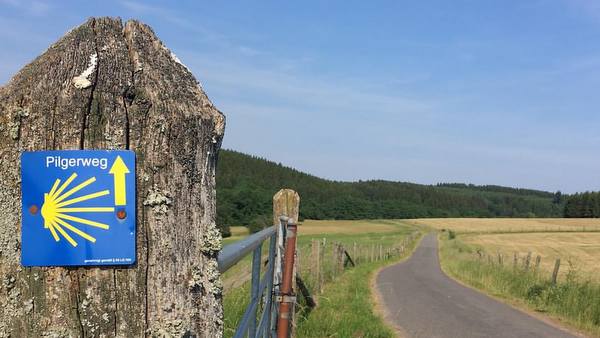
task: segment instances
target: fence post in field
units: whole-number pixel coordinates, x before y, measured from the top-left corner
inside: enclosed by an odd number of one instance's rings
[[[344,247],[340,243],[339,252],[339,265],[340,273],[342,273],[344,272],[346,259],[345,252],[346,251]]]
[[[318,257],[319,264],[319,268],[318,273],[319,277],[317,281],[318,283],[318,289],[319,293],[322,292],[322,288],[324,277],[324,267],[325,265],[323,260],[324,254],[324,241],[320,241],[317,243],[318,247],[319,259]]]
[[[338,273],[339,274],[343,273],[344,260],[343,253],[343,247],[341,243],[338,243],[338,245],[336,253],[336,261]]]
[[[357,243],[355,242],[353,243],[352,258],[356,264],[358,262],[357,259],[358,259],[357,254],[358,250],[357,252]]]
[[[377,261],[376,260],[376,246],[377,245],[373,244],[371,246],[371,262]]]
[[[536,256],[534,271],[537,272],[539,271],[539,267],[541,262],[541,256],[539,255]]]
[[[313,263],[311,267],[313,280],[317,290],[317,292],[320,292],[320,241],[313,239],[311,242],[311,249],[312,263]]]
[[[514,270],[516,270],[518,265],[518,253],[516,252],[514,252],[513,267]]]
[[[555,262],[555,263],[552,275],[552,284],[556,284],[557,283],[557,279],[560,266],[560,258],[557,258]]]
[[[343,273],[344,271],[346,258],[345,255],[345,249],[342,244],[340,244],[339,249],[339,265],[340,273]]]
[[[327,242],[326,238],[323,238],[320,250],[320,261],[321,265],[320,274],[319,286],[319,290],[321,293],[324,284],[327,277],[327,265],[328,267],[326,256],[326,246]]]
[[[177,61],[147,25],[134,20],[124,23],[119,18],[92,18],[70,31],[0,87],[0,211],[0,275],[4,282],[0,287],[0,337],[39,337],[44,336],[81,337],[103,336],[136,337],[160,335],[219,336],[222,331],[222,295],[216,257],[221,246],[221,236],[215,222],[215,169],[224,129],[224,116],[214,106],[189,70]],[[133,200],[128,187],[126,203],[137,215],[134,237],[136,253],[131,265],[94,267],[21,267],[21,151],[68,150],[132,150],[137,157],[135,170],[125,168],[128,186],[134,181],[137,199]],[[66,197],[94,181],[81,170],[78,178],[56,177],[68,191],[61,196]],[[121,224],[114,224],[112,222],[89,248],[106,243],[105,234],[112,234]],[[41,213],[31,210],[37,226],[44,232]],[[116,200],[107,195],[107,207],[124,202]],[[78,250],[91,244],[78,237]],[[93,155],[103,163],[109,156]],[[100,183],[98,179],[89,189],[96,189]],[[64,173],[71,176],[76,169],[71,168]],[[67,243],[66,235],[57,245]],[[115,162],[108,163],[107,172]],[[68,187],[71,182],[80,187]],[[130,222],[135,215],[128,213]]]
[[[372,243],[370,248],[369,255],[369,261],[372,262],[374,261],[375,247],[374,243],[373,245]]]
[[[330,266],[331,270],[330,273],[332,278],[335,278],[337,275],[337,244],[336,242],[332,242],[331,249],[331,257],[330,262],[331,262]]]
[[[503,266],[503,257],[502,253],[499,252],[497,253],[498,257],[498,264],[501,266]]]
[[[338,246],[337,242],[332,242],[331,249],[331,260],[330,258],[331,264],[331,274],[333,280],[337,275],[337,270],[338,266],[337,261],[337,256]]]
[[[334,249],[334,268],[336,272],[336,278],[340,273],[340,257],[341,259],[340,252],[340,247],[341,247],[340,243],[336,243],[336,245]]]
[[[529,251],[526,257],[524,266],[524,270],[527,271],[529,270],[530,264],[532,253],[533,252]]]

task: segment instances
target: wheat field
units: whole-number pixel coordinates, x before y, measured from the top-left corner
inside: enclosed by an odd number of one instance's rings
[[[353,234],[376,233],[386,233],[398,231],[398,226],[402,224],[402,221],[388,220],[305,220],[299,224],[299,235],[341,234]]]
[[[600,219],[580,218],[498,218],[434,218],[430,219],[417,219],[405,220],[405,222],[410,224],[429,227],[436,229],[448,229],[459,233],[478,232],[520,232],[537,231],[541,232],[558,231],[600,231]]]
[[[530,251],[532,254],[531,265],[538,254],[542,257],[540,268],[548,272],[552,271],[556,259],[561,257],[561,264],[560,275],[565,275],[569,270],[581,272],[582,277],[590,276],[600,280],[600,233],[555,233],[534,233],[492,234],[470,235],[472,234],[459,235],[460,239],[466,244],[482,248],[489,254],[495,255],[499,252],[504,256],[505,261],[511,264],[515,252],[522,260]]]

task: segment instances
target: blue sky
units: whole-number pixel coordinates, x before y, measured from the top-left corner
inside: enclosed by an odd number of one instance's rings
[[[441,182],[462,182],[503,185],[570,192],[600,189],[600,0],[494,1],[476,0],[430,1],[210,1],[165,2],[119,1],[72,1],[56,2],[0,0],[0,83],[6,83],[12,75],[70,29],[91,16],[116,16],[139,19],[152,26],[160,38],[195,74],[214,103],[228,116],[224,147],[265,157],[322,177],[336,180],[383,179],[430,184]]]

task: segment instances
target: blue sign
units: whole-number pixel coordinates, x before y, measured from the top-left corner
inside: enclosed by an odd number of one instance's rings
[[[21,156],[22,202],[22,249],[21,262],[23,266],[73,266],[128,265],[134,264],[136,260],[136,214],[135,155],[134,151],[68,150],[66,151],[44,151],[24,152]]]

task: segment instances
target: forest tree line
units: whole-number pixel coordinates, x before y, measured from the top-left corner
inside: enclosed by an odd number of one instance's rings
[[[570,196],[567,200],[564,209],[564,216],[570,218],[596,218],[600,217],[600,192],[587,192],[583,193],[578,193]]]
[[[481,186],[451,183],[428,185],[378,180],[351,182],[344,182],[325,180],[264,159],[229,150],[221,150],[217,170],[217,222],[226,237],[229,233],[229,226],[238,225],[247,226],[254,230],[271,225],[272,201],[273,194],[282,188],[290,188],[296,190],[301,197],[300,219],[373,219],[447,217],[563,217],[564,198],[554,193],[527,189],[518,189],[496,186]]]

